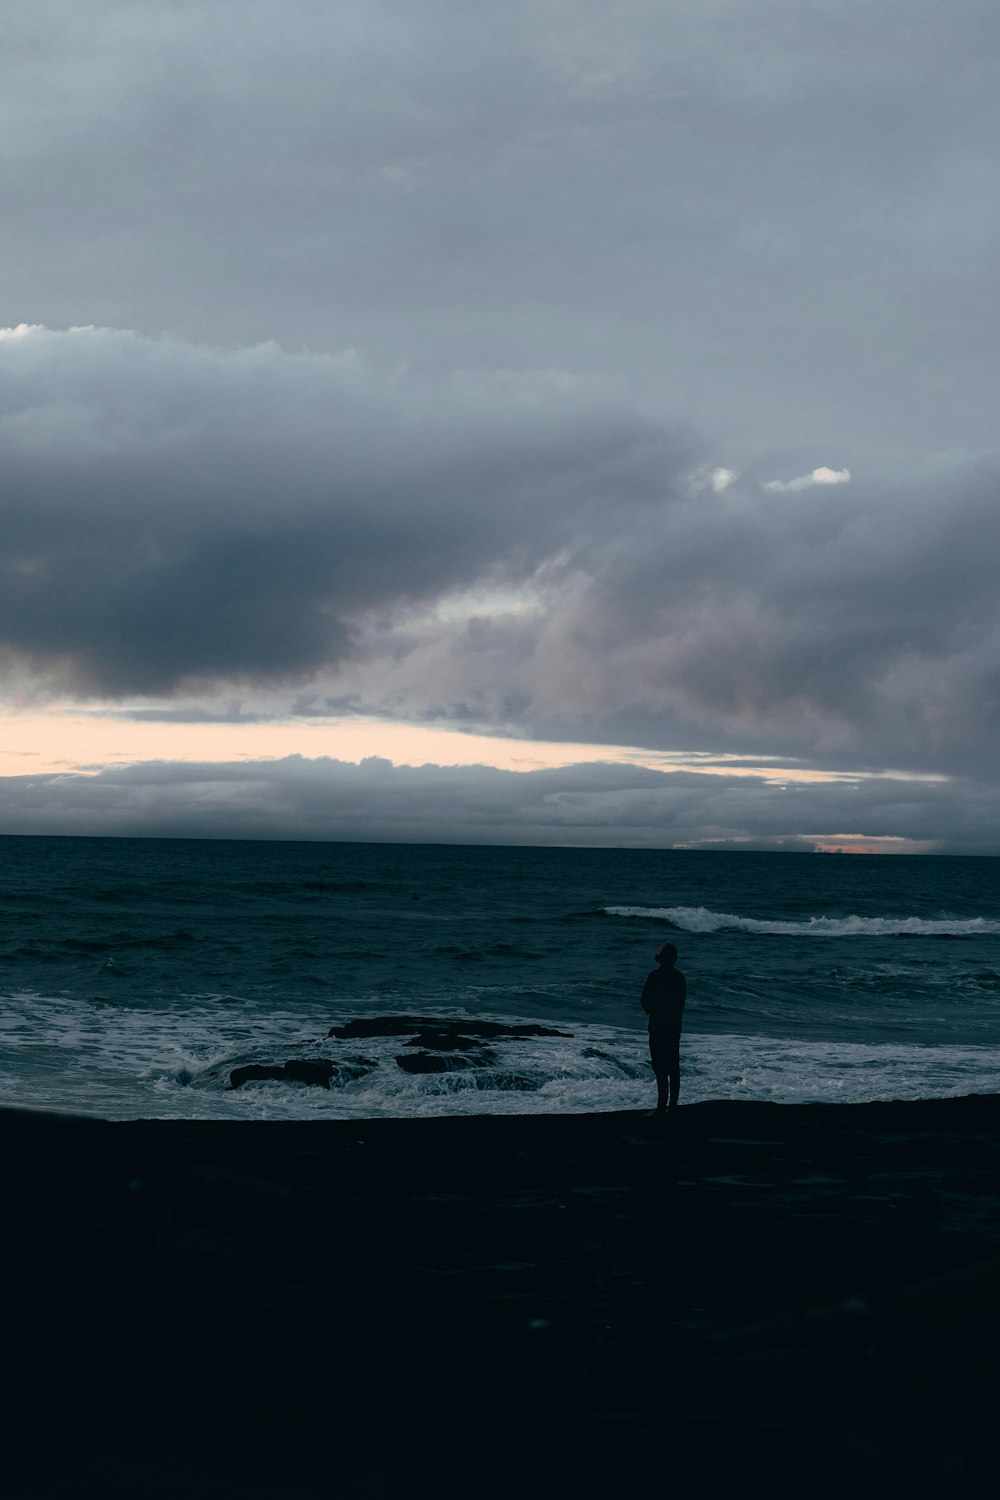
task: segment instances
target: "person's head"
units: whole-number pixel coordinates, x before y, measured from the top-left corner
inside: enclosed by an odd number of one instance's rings
[[[656,952],[655,957],[657,962],[662,966],[666,967],[675,964],[678,956],[678,951],[675,945],[671,943],[664,943]]]

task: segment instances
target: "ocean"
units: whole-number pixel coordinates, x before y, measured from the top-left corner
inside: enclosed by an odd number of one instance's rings
[[[304,1119],[485,1113],[551,1113],[642,1108],[655,1099],[638,994],[661,941],[673,940],[688,981],[681,1104],[711,1098],[839,1102],[937,1097],[1000,1091],[1000,859],[978,858],[30,837],[0,837],[0,1103],[112,1118]]]

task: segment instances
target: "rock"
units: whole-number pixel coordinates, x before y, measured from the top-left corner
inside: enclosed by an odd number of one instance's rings
[[[237,1089],[245,1083],[253,1081],[275,1081],[294,1082],[323,1087],[329,1090],[331,1079],[338,1070],[335,1062],[326,1059],[308,1060],[292,1059],[283,1064],[250,1064],[233,1069],[230,1074],[230,1089]]]
[[[253,1081],[261,1081],[284,1078],[284,1065],[245,1065],[232,1070],[230,1074],[230,1088],[236,1090],[245,1083]]]
[[[414,1016],[391,1016],[389,1017],[376,1017],[348,1022],[344,1025],[331,1027],[325,1038],[352,1038],[400,1035],[417,1027],[434,1023],[425,1018]]]
[[[424,1074],[444,1072],[449,1070],[450,1061],[440,1056],[424,1052],[414,1054],[405,1054],[396,1057],[397,1065],[402,1069],[412,1074]],[[465,1060],[451,1060],[451,1066],[462,1066]]]
[[[432,1031],[439,1036],[459,1037],[463,1040],[452,1045],[465,1045],[470,1038],[500,1038],[523,1039],[536,1036],[551,1037],[570,1037],[574,1034],[533,1023],[519,1024],[402,1015],[398,1016],[374,1017],[351,1021],[342,1026],[331,1027],[326,1038],[354,1038],[403,1035],[412,1031],[420,1033]],[[440,1047],[442,1042],[434,1042]]]
[[[462,1056],[445,1057],[424,1051],[413,1054],[404,1054],[396,1057],[397,1065],[406,1072],[413,1074],[428,1074],[463,1070],[491,1064],[495,1061],[494,1054],[486,1049],[482,1049],[476,1057]]]
[[[290,1081],[321,1086],[329,1089],[331,1079],[338,1070],[336,1064],[327,1060],[321,1059],[316,1061],[290,1060],[284,1064],[284,1076]]]
[[[282,1064],[248,1064],[231,1069],[229,1087],[234,1090],[251,1081],[279,1081],[317,1086],[329,1089],[332,1082],[347,1082],[360,1076],[378,1065],[373,1059],[357,1057],[339,1063],[328,1059],[303,1060],[294,1058]]]
[[[413,1047],[430,1048],[438,1051],[465,1050],[478,1048],[481,1044],[476,1038],[444,1030],[427,1028],[421,1031],[403,1045]]]

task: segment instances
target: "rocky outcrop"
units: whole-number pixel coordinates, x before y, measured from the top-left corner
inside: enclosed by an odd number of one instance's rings
[[[329,1029],[327,1039],[354,1039],[384,1037],[405,1037],[404,1047],[418,1049],[414,1052],[396,1055],[395,1061],[402,1070],[410,1074],[433,1074],[491,1068],[497,1063],[496,1054],[483,1043],[495,1040],[521,1040],[540,1037],[571,1038],[573,1034],[536,1023],[508,1023],[484,1020],[454,1019],[404,1014],[357,1019]],[[506,1073],[503,1082],[495,1081],[497,1087],[529,1088],[536,1086],[526,1079],[512,1079],[508,1084]]]
[[[260,1081],[278,1081],[318,1086],[328,1089],[337,1082],[346,1082],[377,1066],[376,1062],[370,1059],[358,1058],[340,1062],[327,1059],[291,1059],[282,1064],[251,1064],[239,1066],[231,1070],[229,1077],[229,1088],[234,1090],[249,1082]]]
[[[482,1044],[480,1040],[472,1036],[446,1029],[426,1028],[420,1030],[403,1045],[413,1047],[429,1048],[436,1051],[466,1051],[481,1048]]]
[[[537,1086],[532,1081],[504,1073],[489,1083],[489,1071],[497,1065],[496,1053],[487,1045],[494,1040],[520,1040],[541,1037],[570,1038],[573,1034],[535,1023],[507,1023],[494,1021],[453,1019],[407,1014],[356,1019],[330,1029],[325,1040],[350,1041],[365,1038],[401,1038],[405,1051],[394,1059],[404,1072],[414,1075],[480,1070],[477,1086],[526,1089]],[[194,1082],[217,1087],[228,1078],[228,1090],[235,1090],[253,1082],[276,1082],[319,1087],[329,1090],[353,1081],[379,1065],[374,1059],[360,1056],[328,1058],[295,1058],[284,1060],[237,1058],[209,1069]]]
[[[486,1021],[460,1020],[410,1015],[367,1018],[351,1021],[342,1026],[331,1027],[326,1036],[330,1038],[352,1039],[403,1035],[414,1030],[419,1034],[405,1045],[459,1046],[472,1044],[470,1039],[524,1039],[534,1037],[570,1037],[574,1034],[533,1023],[505,1023]],[[432,1044],[419,1041],[419,1037],[432,1032],[439,1038],[461,1038],[461,1041],[436,1041]]]
[[[425,1074],[451,1072],[492,1065],[495,1061],[495,1055],[487,1049],[481,1049],[473,1055],[442,1056],[427,1051],[398,1055],[395,1060],[400,1068],[411,1074]]]

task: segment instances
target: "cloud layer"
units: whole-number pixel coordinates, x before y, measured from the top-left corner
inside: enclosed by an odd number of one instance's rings
[[[10,663],[88,693],[158,695],[233,684],[287,684],[301,711],[342,709],[497,726],[546,738],[806,755],[830,764],[963,771],[991,766],[999,727],[1000,602],[994,576],[1000,542],[999,465],[992,459],[946,461],[894,479],[765,492],[751,479],[704,487],[705,457],[691,436],[638,406],[621,387],[550,372],[453,373],[377,369],[355,356],[291,356],[272,345],[228,354],[109,330],[25,330],[0,340],[0,438],[6,462],[5,524],[0,545],[0,641]]]
[[[661,421],[653,422],[600,382],[582,382],[556,372],[430,375],[375,370],[355,356],[290,356],[271,344],[229,355],[111,330],[79,329],[60,334],[29,326],[0,338],[0,440],[5,466],[0,639],[8,651],[84,692],[165,692],[186,681],[300,679],[349,651],[352,622],[479,582],[518,583],[557,553],[582,556],[621,525],[631,529],[669,494],[687,445]]]
[[[669,6],[633,0],[513,0],[488,8],[441,0],[213,0],[212,5],[110,0],[7,0],[0,86],[5,221],[4,295],[13,320],[107,324],[203,342],[251,345],[272,338],[325,351],[354,344],[386,362],[414,358],[450,365],[560,367],[635,377],[671,410],[705,423],[743,448],[804,448],[787,472],[854,457],[825,448],[832,439],[887,453],[991,443],[997,405],[995,259],[1000,203],[994,188],[1000,105],[992,63],[1000,38],[1000,11],[983,0],[823,0],[673,0]]]
[[[374,757],[357,766],[333,760],[293,758],[235,765],[155,763],[106,770],[95,775],[0,778],[0,821],[6,833],[142,836],[322,839],[369,841],[644,847],[681,846],[805,850],[853,845],[976,854],[1000,850],[1000,810],[991,788],[973,783],[920,786],[892,780],[800,785],[602,764],[518,773],[481,767],[397,767]]]

